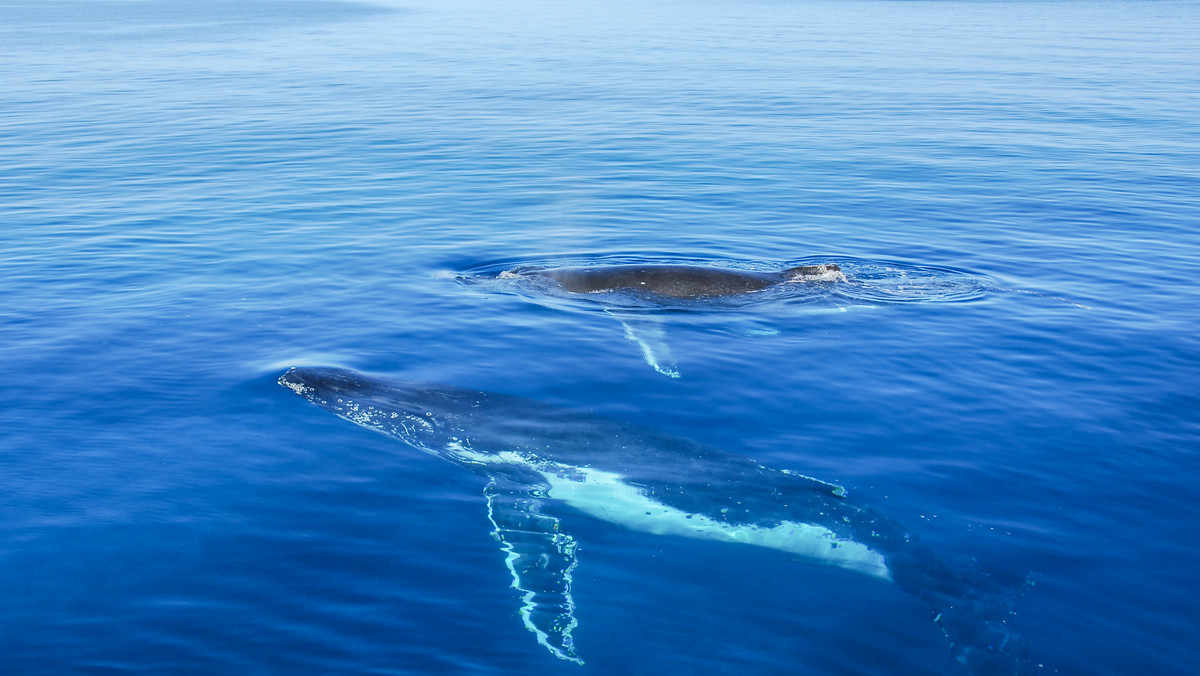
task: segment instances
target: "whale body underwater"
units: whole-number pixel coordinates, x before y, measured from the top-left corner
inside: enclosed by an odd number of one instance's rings
[[[974,570],[955,570],[943,562],[910,531],[874,510],[846,498],[841,487],[790,471],[763,466],[752,459],[684,438],[522,398],[441,384],[386,379],[337,368],[292,368],[277,381],[322,409],[487,478],[485,494],[488,515],[522,602],[521,617],[538,642],[561,660],[582,664],[571,634],[576,625],[571,577],[577,564],[577,544],[568,522],[581,514],[654,535],[678,536],[776,549],[813,562],[836,566],[887,581],[931,605],[936,623],[950,640],[952,656],[973,676],[1027,675],[1036,673],[1023,638],[1008,625],[1013,606],[1028,585],[1007,585]]]
[[[501,273],[500,277],[537,276],[552,280],[565,290],[572,293],[591,293],[622,290],[635,291],[673,299],[697,299],[733,296],[755,292],[786,282],[815,281],[843,281],[845,278],[837,264],[806,265],[775,272],[768,272],[682,265],[664,265],[635,264],[591,267],[571,267],[549,268],[538,266],[523,266]]]

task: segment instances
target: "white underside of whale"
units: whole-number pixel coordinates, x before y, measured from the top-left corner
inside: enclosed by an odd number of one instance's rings
[[[548,471],[542,474],[550,485],[549,496],[562,501],[589,515],[636,530],[658,535],[670,535],[752,545],[778,550],[821,562],[890,580],[891,576],[882,555],[858,542],[840,539],[827,528],[812,524],[783,521],[771,527],[727,523],[699,514],[690,514],[655,501],[636,486],[625,483],[618,474],[587,469],[560,476]]]
[[[625,482],[621,475],[590,468],[581,468],[531,460],[513,451],[491,454],[480,453],[459,447],[452,454],[467,461],[486,465],[500,463],[518,465],[539,474],[549,487],[547,497],[564,502],[577,510],[599,519],[632,529],[657,535],[670,535],[758,546],[790,553],[817,562],[841,567],[891,581],[891,574],[882,555],[859,542],[840,538],[832,531],[820,525],[782,520],[774,526],[729,523],[701,514],[692,514],[657,501],[639,487]]]

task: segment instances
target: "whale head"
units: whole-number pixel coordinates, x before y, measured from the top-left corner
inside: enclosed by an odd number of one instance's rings
[[[478,403],[470,397],[470,391],[424,383],[373,379],[345,369],[322,367],[293,367],[280,377],[278,383],[318,406],[345,419],[435,454],[440,454],[447,444],[457,439],[457,432],[462,426],[462,416]]]

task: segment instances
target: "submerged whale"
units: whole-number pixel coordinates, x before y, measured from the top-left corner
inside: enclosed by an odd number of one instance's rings
[[[890,582],[932,606],[936,622],[951,641],[953,656],[974,676],[1025,675],[1035,673],[1022,638],[1007,625],[1012,606],[1022,593],[975,572],[954,570],[941,561],[909,531],[876,511],[847,499],[841,487],[786,470],[771,469],[747,458],[683,438],[571,411],[527,399],[440,384],[389,380],[334,368],[292,368],[277,381],[323,409],[486,477],[487,511],[522,603],[521,616],[540,644],[560,659],[582,664],[571,635],[576,623],[571,578],[577,563],[577,543],[559,515],[570,517],[571,510],[644,532],[758,546],[784,551],[811,561],[837,566]]]
[[[537,266],[523,266],[501,273],[501,277],[510,276],[538,276],[552,280],[565,290],[572,293],[591,293],[622,290],[636,291],[674,299],[699,299],[739,295],[759,291],[781,283],[803,281],[842,281],[846,279],[836,264],[806,265],[775,272],[766,272],[714,267],[636,264],[593,267],[572,267],[548,268]]]

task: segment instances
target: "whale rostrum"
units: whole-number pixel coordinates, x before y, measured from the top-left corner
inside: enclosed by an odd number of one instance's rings
[[[1036,673],[1023,638],[1009,626],[1011,610],[1027,585],[1007,585],[973,569],[957,570],[944,563],[910,531],[869,507],[848,499],[842,487],[787,470],[770,468],[748,458],[684,438],[522,398],[441,384],[386,379],[336,368],[292,368],[277,381],[319,407],[486,478],[485,496],[488,516],[521,600],[520,616],[541,645],[561,659],[582,664],[572,633],[577,625],[572,589],[579,548],[570,528],[571,518],[591,517],[654,535],[675,536],[776,549],[807,560],[858,572],[886,582],[929,603],[935,620],[950,640],[952,656],[973,676],[1024,676]]]

